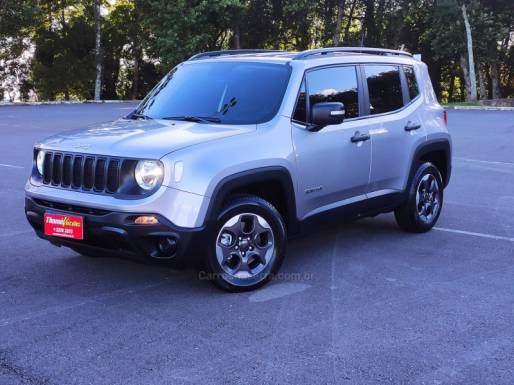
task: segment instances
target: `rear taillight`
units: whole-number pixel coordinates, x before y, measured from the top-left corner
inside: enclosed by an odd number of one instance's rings
[[[447,111],[443,111],[443,121],[446,128],[447,126]]]

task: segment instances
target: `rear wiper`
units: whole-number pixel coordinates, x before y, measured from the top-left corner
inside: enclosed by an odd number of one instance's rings
[[[139,119],[148,120],[153,119],[149,116],[141,113],[132,113],[127,116],[127,118],[135,120]]]
[[[216,117],[207,117],[191,116],[188,115],[184,116],[177,116],[165,117],[161,119],[170,120],[178,120],[194,122],[207,123],[221,123],[221,119],[220,119]]]

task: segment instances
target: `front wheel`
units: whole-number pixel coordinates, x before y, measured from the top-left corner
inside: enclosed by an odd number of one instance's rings
[[[244,291],[256,289],[266,283],[279,268],[283,260],[286,250],[286,233],[283,219],[275,207],[265,200],[255,196],[246,196],[235,199],[227,204],[219,216],[208,246],[207,266],[210,274],[211,280],[220,287],[229,291]]]
[[[428,231],[434,226],[438,219],[441,212],[443,201],[443,184],[441,175],[439,171],[432,163],[427,162],[419,165],[409,187],[407,199],[400,207],[395,210],[395,217],[398,224],[402,229],[406,231],[419,233]]]

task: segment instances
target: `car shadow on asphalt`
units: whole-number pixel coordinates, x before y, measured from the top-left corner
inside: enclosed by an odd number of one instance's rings
[[[299,237],[291,239],[287,255],[280,271],[283,277],[276,280],[285,281],[296,280],[300,277],[307,277],[315,271],[319,271],[319,265],[325,265],[330,263],[337,248],[338,258],[343,258],[348,262],[363,258],[362,252],[356,253],[354,251],[361,249],[374,242],[399,242],[412,235],[401,231],[397,226],[390,215],[384,215],[373,218],[365,219],[354,222],[317,228]],[[105,285],[115,287],[147,284],[153,282],[163,282],[180,290],[213,292],[213,287],[205,276],[205,270],[200,267],[187,266],[179,268],[156,263],[111,256],[88,257],[79,255],[72,250],[64,249],[66,258],[60,258],[50,264],[55,270],[55,274],[63,274],[66,270],[66,275],[82,277],[101,286]],[[341,250],[345,251],[341,256]]]

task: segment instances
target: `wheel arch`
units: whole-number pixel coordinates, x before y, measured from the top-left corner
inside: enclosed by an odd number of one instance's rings
[[[293,234],[297,232],[299,228],[298,221],[296,214],[296,203],[294,187],[290,172],[285,167],[279,166],[270,166],[257,168],[240,172],[224,177],[214,188],[209,206],[207,210],[206,218],[209,223],[216,221],[218,213],[220,213],[225,203],[232,197],[245,194],[256,195],[272,203],[281,214],[284,220],[288,234]]]
[[[408,180],[407,189],[416,171],[417,166],[420,162],[427,161],[432,163],[437,167],[441,174],[444,187],[448,185],[450,180],[452,164],[451,153],[451,144],[449,140],[445,139],[434,139],[424,143],[416,149],[411,163],[411,167]]]

